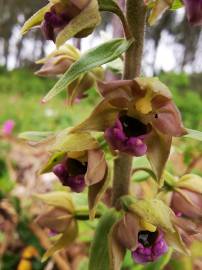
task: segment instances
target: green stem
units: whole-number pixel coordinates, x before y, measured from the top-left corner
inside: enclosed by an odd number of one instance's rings
[[[132,45],[126,53],[125,58],[123,79],[132,79],[140,75],[143,49],[144,39],[145,24],[146,12],[146,8],[143,0],[126,0],[126,16],[129,28],[131,34],[134,39],[134,43]],[[115,205],[120,197],[129,193],[130,185],[130,181],[132,169],[132,164],[133,158],[126,154],[120,153],[116,160],[114,162],[114,176],[113,183],[112,204]]]

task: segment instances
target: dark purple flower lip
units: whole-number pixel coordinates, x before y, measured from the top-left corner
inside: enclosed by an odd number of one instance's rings
[[[54,11],[56,10],[51,10],[51,11],[46,13],[44,17],[44,20],[41,28],[44,35],[47,40],[51,40],[55,41],[56,32],[61,30],[69,23],[70,19],[68,16],[69,15],[64,13],[60,14],[58,14]]]
[[[129,154],[130,155],[137,156],[141,156],[145,154],[147,150],[147,146],[144,142],[145,138],[150,131],[151,128],[150,125],[146,125],[139,120],[130,116],[125,115],[121,115],[116,121],[114,125],[105,130],[105,138],[112,148],[112,149]]]
[[[87,170],[87,162],[85,162],[83,163],[75,159],[68,158],[62,163],[58,164],[53,168],[53,172],[59,179],[64,186],[68,186],[75,192],[82,192],[85,187],[85,181],[84,177]]]
[[[153,232],[147,231],[140,231],[138,235],[138,247],[133,251],[132,252],[133,259],[138,263],[142,263],[143,264],[157,260],[157,259],[168,251],[168,247],[164,239],[163,233],[162,232],[157,230],[158,231]]]
[[[67,162],[67,166],[68,170],[70,176],[85,175],[85,174],[87,170],[87,162],[80,162],[79,160],[68,158]]]

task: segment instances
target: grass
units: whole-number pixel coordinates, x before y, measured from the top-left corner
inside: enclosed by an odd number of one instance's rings
[[[12,119],[17,123],[14,130],[15,134],[26,131],[33,130],[43,131],[58,130],[71,126],[83,120],[90,112],[93,104],[97,103],[97,98],[95,91],[91,93],[89,98],[76,105],[72,108],[65,106],[65,91],[63,94],[59,95],[46,104],[41,104],[40,101],[45,94],[54,85],[55,80],[35,77],[32,71],[21,69],[7,72],[2,68],[0,68],[0,98],[1,102],[0,111],[0,127],[7,119]],[[161,74],[160,79],[168,85],[172,91],[175,101],[179,107],[186,126],[190,128],[199,129],[201,125],[202,105],[202,100],[198,92],[189,90],[190,88],[190,81],[188,76],[184,74],[174,74]]]

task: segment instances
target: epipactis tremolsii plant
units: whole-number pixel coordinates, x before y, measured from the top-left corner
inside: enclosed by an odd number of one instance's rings
[[[22,34],[36,27],[40,28],[45,39],[55,43],[56,49],[46,57],[37,62],[43,66],[35,73],[40,76],[60,78],[55,85],[42,100],[45,103],[64,90],[68,92],[68,106],[83,98],[88,98],[88,91],[94,87],[99,95],[99,102],[93,107],[91,115],[81,123],[56,132],[29,132],[21,134],[21,138],[34,142],[39,147],[43,145],[49,154],[48,160],[39,173],[52,173],[58,181],[57,183],[62,191],[37,196],[52,207],[38,217],[37,222],[51,234],[57,234],[57,240],[45,255],[46,259],[60,249],[69,246],[79,235],[79,221],[88,221],[92,228],[96,225],[95,234],[90,249],[89,270],[120,270],[128,249],[134,261],[141,264],[154,263],[154,269],[158,268],[154,261],[160,261],[160,265],[165,265],[171,257],[172,253],[180,253],[189,254],[186,234],[196,234],[200,226],[201,186],[196,175],[186,175],[173,184],[167,183],[164,170],[170,155],[173,138],[185,136],[200,139],[202,133],[189,130],[184,127],[180,113],[173,99],[170,89],[156,77],[144,77],[141,73],[141,67],[146,19],[151,27],[167,9],[176,9],[185,6],[188,19],[192,25],[200,25],[202,20],[201,0],[187,0],[181,1],[167,0],[125,0],[125,8],[116,1],[112,0],[50,0],[48,4],[32,16],[23,26]],[[90,35],[101,21],[101,14],[104,10],[117,14],[123,27],[124,37],[109,40],[83,53],[66,42],[72,38],[82,38]],[[144,198],[140,200],[129,193],[133,170],[133,158],[137,159],[143,156],[148,158],[151,168],[144,168],[156,180],[157,190],[153,199]],[[118,80],[108,80],[104,76],[105,64],[119,58],[123,60],[123,77]],[[100,220],[91,225],[90,221],[95,218]],[[103,198],[107,191],[107,206]]]

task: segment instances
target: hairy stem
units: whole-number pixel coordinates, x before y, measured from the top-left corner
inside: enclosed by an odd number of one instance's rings
[[[126,0],[126,15],[129,28],[131,34],[134,39],[134,43],[132,45],[126,53],[125,58],[123,79],[132,79],[140,75],[144,40],[145,21],[146,15],[146,8],[143,0]],[[114,163],[114,176],[113,183],[112,204],[115,205],[120,197],[129,193],[131,173],[132,169],[132,157],[126,154],[120,153]]]

